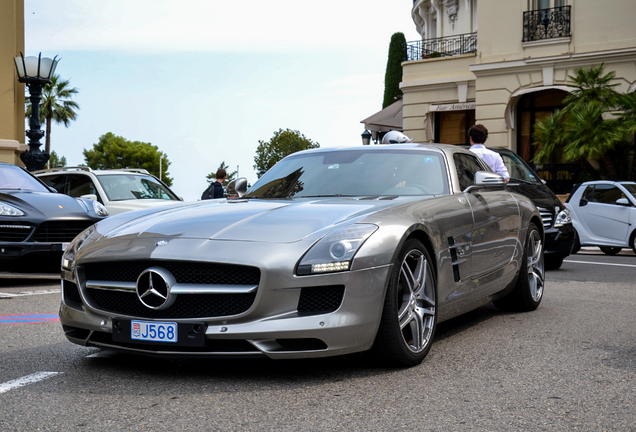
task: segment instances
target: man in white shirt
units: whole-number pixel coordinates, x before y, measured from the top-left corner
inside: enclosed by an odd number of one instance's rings
[[[485,147],[484,144],[488,136],[488,131],[486,127],[480,124],[476,124],[469,129],[468,133],[471,146],[470,150],[484,160],[491,168],[494,172],[503,176],[506,182],[509,182],[510,178],[507,168],[504,163],[502,157],[496,152],[490,150]]]

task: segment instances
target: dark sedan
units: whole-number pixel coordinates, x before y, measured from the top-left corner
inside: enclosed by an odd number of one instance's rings
[[[107,210],[99,202],[78,198],[74,198],[52,191],[38,179],[24,169],[12,164],[0,163],[0,271],[40,272],[59,271],[62,254],[66,247],[77,235],[90,226],[108,216]]]

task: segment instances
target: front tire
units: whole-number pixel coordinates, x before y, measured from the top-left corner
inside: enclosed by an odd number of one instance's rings
[[[428,353],[432,344],[437,322],[436,281],[431,259],[427,250],[422,243],[414,239],[406,241],[395,263],[387,289],[380,325],[373,348],[377,356],[387,364],[400,367],[408,367],[420,364]]]
[[[564,258],[562,257],[547,256],[543,259],[545,259],[545,269],[550,270],[555,270],[559,269],[562,265]]]
[[[543,297],[545,281],[545,269],[542,237],[534,222],[529,225],[526,241],[522,258],[520,270],[516,284],[512,292],[507,296],[494,302],[495,306],[501,310],[531,311],[536,309],[539,305]]]
[[[608,255],[615,255],[619,253],[622,249],[621,247],[600,247],[600,250],[604,253]]]

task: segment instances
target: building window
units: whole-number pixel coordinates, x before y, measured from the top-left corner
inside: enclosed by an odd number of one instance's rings
[[[469,144],[467,132],[470,127],[475,124],[475,110],[435,112],[435,142],[447,144]]]
[[[571,6],[566,6],[564,1],[552,0],[531,0],[528,11],[523,12],[523,42],[539,41],[540,40],[558,38],[565,38],[571,36]]]

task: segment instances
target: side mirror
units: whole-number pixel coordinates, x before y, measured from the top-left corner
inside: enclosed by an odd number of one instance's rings
[[[617,200],[616,199],[616,204],[624,206],[632,206],[627,198],[621,198]]]
[[[79,197],[83,198],[88,199],[95,201],[98,201],[97,195],[93,194],[86,194]]]
[[[237,197],[241,198],[247,191],[247,185],[248,183],[246,178],[242,177],[230,182],[227,186],[227,193],[228,197]]]
[[[476,171],[474,179],[475,184],[470,186],[463,191],[468,192],[474,189],[490,188],[495,187],[504,187],[506,184],[504,177],[498,174],[486,171]]]
[[[587,205],[588,203],[588,201],[587,200],[582,198],[579,203],[579,206],[582,207]]]

